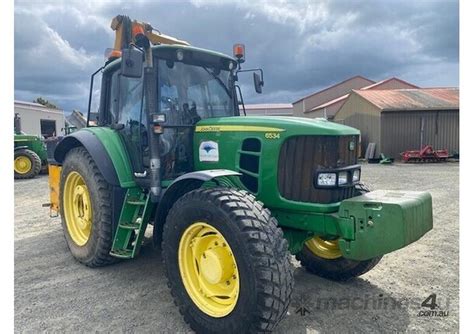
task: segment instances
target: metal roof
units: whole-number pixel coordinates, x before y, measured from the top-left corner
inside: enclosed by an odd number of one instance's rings
[[[393,81],[397,81],[403,84],[413,88],[420,88],[417,86],[400,79],[395,77],[391,77],[377,82],[359,89],[362,90],[370,90],[379,89],[379,87],[384,85],[385,84]],[[346,99],[348,98],[350,94],[346,94],[339,97],[320,105],[313,108],[309,111],[314,111],[328,107],[336,103]]]
[[[419,87],[408,82],[400,79],[396,77],[391,77],[377,82],[371,85],[370,85],[360,89],[363,90],[377,89],[380,86],[392,81],[397,81],[412,88],[419,88]]]
[[[340,101],[347,99],[350,94],[346,94],[344,95],[339,97],[328,102],[315,107],[310,110],[310,111],[314,111],[325,108],[326,107],[330,106]]]
[[[19,107],[23,109],[34,110],[53,113],[63,113],[63,110],[58,108],[50,108],[38,103],[32,102],[22,101],[18,100],[14,100],[14,107]]]
[[[38,103],[32,102],[22,101],[18,100],[14,100],[14,104],[18,104],[31,106],[38,107],[47,108],[43,105]]]
[[[442,110],[459,109],[459,88],[425,88],[423,89],[409,89],[387,90],[353,90],[354,93],[357,94],[383,111],[408,110]]]

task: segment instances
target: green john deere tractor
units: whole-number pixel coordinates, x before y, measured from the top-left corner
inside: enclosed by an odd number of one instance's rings
[[[50,164],[51,207],[60,212],[66,241],[74,257],[87,266],[97,267],[138,256],[147,225],[152,223],[154,244],[160,245],[171,293],[185,320],[196,332],[256,332],[273,330],[286,314],[294,284],[290,254],[294,254],[309,272],[334,280],[346,280],[363,274],[373,268],[383,255],[401,248],[417,240],[432,228],[432,201],[429,193],[397,191],[369,191],[361,183],[361,166],[357,164],[359,130],[327,121],[289,117],[261,117],[239,116],[240,90],[236,84],[244,58],[243,45],[234,46],[234,57],[190,46],[185,42],[153,31],[150,25],[118,15],[111,23],[116,35],[115,49],[110,58],[91,78],[91,91],[96,73],[102,73],[100,104],[96,124],[69,134],[59,143],[54,153],[56,164]],[[259,93],[263,85],[263,73],[254,69],[255,88]]]
[[[39,174],[43,167],[47,166],[47,153],[45,145],[41,138],[37,136],[23,134],[21,131],[21,123],[19,115],[15,113],[14,126],[15,131],[14,138],[14,179],[26,179],[35,177]]]

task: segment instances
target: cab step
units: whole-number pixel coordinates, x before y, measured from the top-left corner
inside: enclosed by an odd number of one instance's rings
[[[144,234],[154,208],[154,204],[152,202],[148,193],[143,192],[141,188],[136,187],[128,189],[126,195],[121,212],[111,251],[108,253],[112,256],[123,259],[129,259],[137,256],[141,247]]]
[[[132,256],[132,251],[128,250],[118,250],[118,249],[110,252],[110,255],[119,258],[126,259],[130,259]]]
[[[133,205],[142,206],[146,204],[146,201],[139,200],[135,199],[130,199],[132,200],[127,200],[127,204]]]
[[[121,223],[120,222],[119,227],[124,229],[139,230],[141,228],[141,224],[139,223]]]

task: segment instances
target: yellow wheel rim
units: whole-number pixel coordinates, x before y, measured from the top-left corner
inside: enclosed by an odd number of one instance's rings
[[[21,156],[16,157],[14,161],[14,169],[17,174],[25,174],[29,172],[31,170],[32,166],[31,160],[26,156],[25,156],[19,155]]]
[[[89,239],[91,233],[92,223],[92,209],[89,191],[82,176],[73,170],[67,177],[64,185],[63,196],[63,200],[64,216],[69,234],[74,243],[76,243],[79,247],[85,245]]]
[[[325,240],[317,236],[305,242],[306,247],[315,255],[325,259],[336,259],[342,257],[342,253],[338,245],[338,240]]]
[[[226,316],[233,310],[237,303],[239,292],[239,277],[237,264],[232,251],[229,245],[221,233],[215,227],[203,222],[195,222],[184,231],[179,244],[179,267],[182,280],[188,294],[198,308],[206,314],[217,318]]]

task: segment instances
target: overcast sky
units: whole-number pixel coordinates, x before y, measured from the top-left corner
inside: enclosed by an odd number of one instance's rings
[[[162,32],[188,41],[194,46],[211,49],[230,54],[234,43],[238,42],[246,44],[246,67],[263,67],[265,77],[264,94],[258,95],[251,90],[251,76],[240,76],[244,90],[245,103],[291,103],[305,95],[355,75],[362,75],[375,81],[395,76],[420,86],[459,86],[459,3],[451,0],[421,1],[340,0],[324,1],[206,1],[202,0],[184,1],[128,1],[16,1],[14,18],[15,32],[15,99],[30,101],[39,96],[46,98],[67,111],[74,109],[85,111],[87,106],[90,75],[103,64],[105,49],[113,46],[114,35],[109,23],[116,14],[125,14],[133,18],[149,22]]]

